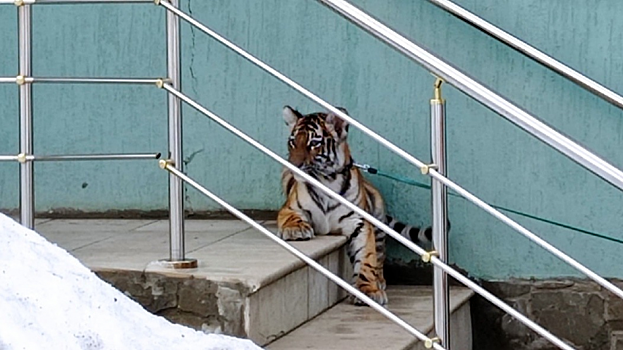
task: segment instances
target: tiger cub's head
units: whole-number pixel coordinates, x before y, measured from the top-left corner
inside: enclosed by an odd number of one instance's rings
[[[352,165],[351,157],[347,142],[348,123],[332,113],[314,113],[303,115],[287,105],[283,110],[283,117],[291,132],[288,139],[289,161],[310,175],[320,175],[331,178],[335,178],[336,174],[349,170]],[[340,108],[342,112],[347,113],[345,109]]]

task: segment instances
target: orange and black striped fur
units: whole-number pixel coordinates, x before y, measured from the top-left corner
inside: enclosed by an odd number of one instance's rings
[[[285,240],[309,240],[315,235],[340,234],[348,237],[348,252],[353,268],[353,284],[361,291],[382,305],[387,302],[386,285],[383,273],[383,265],[385,257],[385,233],[377,229],[358,214],[337,202],[322,191],[311,186],[285,168],[282,175],[282,186],[287,198],[278,215],[278,235]],[[282,114],[291,132],[288,142],[289,161],[294,165],[388,225],[404,236],[414,241],[430,241],[430,228],[422,229],[404,225],[385,215],[384,203],[381,194],[372,184],[365,179],[359,169],[353,166],[353,162],[347,141],[348,124],[332,113],[315,113],[304,115],[286,105]]]

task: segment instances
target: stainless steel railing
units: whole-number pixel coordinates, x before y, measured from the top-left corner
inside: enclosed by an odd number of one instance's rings
[[[623,291],[562,252],[490,206],[469,192],[442,175],[433,168],[419,160],[359,122],[346,114],[284,75],[252,55],[183,12],[166,1],[160,1],[159,4],[213,38],[291,87],[337,115],[414,165],[421,169],[424,173],[441,182],[481,208],[508,225],[531,240],[596,281],[604,287],[623,298]],[[418,248],[413,248],[416,253],[420,248],[404,238],[401,243]],[[567,139],[568,142],[573,144],[575,148],[585,150],[580,146]],[[617,172],[622,174],[620,170],[615,168]],[[370,220],[376,224],[380,222]]]
[[[585,274],[590,278],[622,298],[623,292],[611,283],[510,219],[470,193],[443,176],[432,167],[425,164],[320,98],[268,65],[242,49],[217,33],[165,1],[160,1],[160,5],[172,12],[248,60],[290,86],[329,110],[370,136],[413,164],[421,168],[423,172],[452,189],[478,206]],[[586,167],[622,189],[619,179],[607,177],[607,173],[613,174],[620,178],[623,173],[575,143],[550,128],[544,131],[539,128],[542,123],[478,83],[463,75],[476,88],[482,88],[494,95],[499,100],[495,106],[526,123],[530,124],[536,130],[546,135],[545,139],[552,142],[552,146],[558,149],[565,145],[567,150],[571,150],[569,157],[579,162],[585,162]],[[328,1],[318,0],[324,3],[342,4],[343,8],[337,7],[342,15],[355,17],[360,16],[367,20],[373,21],[365,28],[375,34],[379,34],[379,30],[385,30],[387,35],[398,37],[399,41],[395,41],[395,47],[405,49],[404,53],[408,52],[415,53],[405,48],[405,41],[411,45],[416,46],[356,8],[355,13],[349,12],[349,4],[343,1]],[[421,254],[421,249],[390,230],[377,220],[368,216],[363,211],[362,216],[416,253]],[[560,347],[566,349],[570,347],[537,325],[533,329]],[[451,274],[444,263],[436,257],[426,252],[425,256],[438,267]],[[422,60],[417,62],[429,64],[439,70],[435,65],[440,63],[449,66],[420,48],[416,48],[434,58],[430,61]],[[167,88],[166,89],[188,103],[195,102],[184,98],[182,94]],[[345,205],[351,204],[339,199],[330,190],[325,192]],[[315,186],[325,190],[316,183],[310,177],[309,182]],[[377,36],[386,42],[391,42],[380,35]],[[520,110],[524,115],[512,113]],[[260,150],[268,154],[269,149]],[[354,210],[358,212],[356,207],[348,207]]]
[[[422,66],[469,96],[478,101],[495,112],[584,167],[623,191],[623,172],[555,130],[493,91],[429,52],[425,50],[371,16],[344,0],[317,0],[335,11],[339,14]]]
[[[623,97],[619,94],[577,71],[525,42],[458,5],[448,0],[428,0],[432,3],[491,36],[524,54],[582,87],[618,107],[623,109]]]
[[[32,30],[32,22],[30,5],[18,6],[18,32],[19,54],[19,76],[23,77],[27,77],[31,76],[32,66],[32,44],[31,40]],[[20,134],[20,154],[29,155],[33,153],[33,129],[32,106],[32,85],[24,83],[19,84]],[[24,162],[20,164],[20,219],[22,224],[30,228],[34,227],[34,166],[32,162]]]
[[[193,187],[225,208],[237,217],[256,229],[283,248],[303,261],[308,265],[319,272],[344,289],[367,304],[368,305],[400,326],[411,334],[425,343],[427,347],[443,350],[444,348],[391,312],[339,277],[280,238],[260,224],[208,190],[180,171],[165,160],[160,160],[160,167],[168,171]],[[165,87],[168,91],[177,96],[184,96],[176,90],[171,87]],[[209,115],[216,116],[209,112],[205,115]],[[240,136],[237,130],[236,134]]]
[[[390,236],[421,256],[424,261],[431,263],[463,284],[511,315],[542,336],[563,349],[573,349],[542,327],[529,319],[442,261],[434,253],[426,251],[409,240],[403,237],[388,226],[341,196],[281,157],[260,143],[233,126],[222,118],[207,109],[186,95],[167,84],[163,84],[163,88],[176,96],[224,128],[270,157],[331,197],[360,215]],[[430,339],[424,341],[428,344],[434,344],[435,348],[444,348]],[[398,325],[415,335],[416,334],[399,322]],[[448,344],[442,344],[446,349]],[[170,171],[171,165],[166,167]]]
[[[31,9],[32,4],[70,4],[93,3],[154,3],[154,0],[0,0],[0,4],[14,4],[18,10],[19,74],[15,77],[0,77],[0,83],[14,83],[19,86],[20,106],[20,155],[0,156],[0,161],[11,161],[16,160],[20,162],[20,223],[29,228],[34,228],[34,161],[49,160],[47,161],[126,159],[145,159],[144,155],[113,155],[78,155],[56,156],[33,156],[32,83],[75,84],[161,84],[165,81],[178,87],[180,83],[180,56],[179,19],[171,14],[167,14],[166,21],[167,45],[167,79],[144,78],[42,77],[31,77],[32,30]],[[175,267],[196,267],[196,260],[185,258],[183,217],[184,211],[182,182],[178,177],[171,175],[169,181],[170,243],[168,265]],[[180,102],[173,96],[168,96],[168,158],[173,159],[181,169],[182,165],[182,136]],[[175,6],[178,0],[171,0]]]
[[[434,252],[428,252],[404,238],[384,224],[321,184],[268,149],[195,102],[179,90],[179,17],[200,29],[234,51],[348,122],[414,165],[433,178],[443,192],[444,186],[449,187],[478,206],[554,254],[617,295],[623,298],[623,291],[488,205],[444,176],[442,169],[422,162],[300,85],[195,20],[177,8],[177,1],[154,0],[156,4],[167,9],[168,75],[167,79],[156,79],[155,84],[169,92],[169,160],[160,163],[170,172],[171,258],[173,263],[184,260],[183,223],[183,205],[180,197],[182,180],[196,187],[201,187],[181,172],[181,144],[180,101],[186,102],[323,191],[336,200],[353,210],[442,271],[453,277],[507,312],[533,330],[563,349],[572,349],[568,345],[491,294],[449,266]],[[547,126],[485,87],[411,42],[345,1],[339,0],[318,0],[354,22],[445,80],[560,151],[616,186],[622,188],[622,172]],[[19,9],[20,75],[15,78],[0,78],[0,82],[14,82],[20,85],[21,154],[14,159],[10,156],[1,156],[0,160],[16,160],[22,163],[21,198],[32,202],[32,160],[37,160],[32,154],[32,122],[30,84],[38,80],[30,76],[30,6],[35,0],[15,1]],[[136,81],[138,79],[74,78],[39,78],[39,82],[66,83],[146,83],[148,79]],[[38,0],[37,3],[142,2],[148,1],[101,0]],[[399,322],[397,323],[433,348],[441,349],[448,345],[435,343],[429,338]],[[309,261],[287,248],[288,244],[275,238],[287,249],[310,264]],[[22,223],[29,225],[31,219],[22,213]],[[334,275],[331,279],[342,285],[348,283],[336,281]],[[442,220],[437,212],[435,222]],[[200,189],[207,196],[210,191]],[[0,4],[10,1],[0,0]],[[437,159],[441,152],[436,152]]]

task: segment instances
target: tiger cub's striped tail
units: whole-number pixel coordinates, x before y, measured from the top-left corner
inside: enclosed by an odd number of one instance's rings
[[[417,244],[423,244],[427,245],[432,243],[432,226],[422,227],[418,227],[407,225],[397,220],[391,216],[386,215],[386,222],[388,226],[397,232],[402,236],[406,238]],[[450,228],[450,224],[448,220],[448,231]]]

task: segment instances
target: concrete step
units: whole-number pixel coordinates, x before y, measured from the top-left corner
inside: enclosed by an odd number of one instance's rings
[[[410,335],[371,309],[340,302],[346,295],[340,288],[246,224],[235,220],[187,220],[185,225],[187,257],[198,259],[199,268],[175,271],[164,267],[157,261],[168,256],[168,222],[164,220],[38,220],[36,230],[50,240],[69,251],[101,277],[140,303],[148,310],[176,322],[207,331],[249,338],[259,345],[270,344],[269,349],[353,349],[365,344],[367,349],[409,349],[416,345]],[[424,332],[432,330],[432,300],[430,287],[389,287],[390,309]],[[353,272],[344,250],[345,238],[340,236],[323,236],[309,241],[291,243],[297,248],[343,278],[349,279]],[[472,292],[453,288],[452,297],[454,331],[459,333],[454,339],[471,340],[468,300]],[[275,222],[260,222],[275,232]],[[453,349],[470,349],[459,345]]]
[[[249,338],[259,345],[264,345],[289,332],[342,300],[345,295],[337,286],[255,230],[237,220],[186,220],[186,249],[188,257],[198,259],[199,268],[175,271],[164,267],[157,261],[168,256],[168,221],[162,220],[37,220],[36,230],[53,242],[66,249],[104,279],[140,303],[151,312],[197,329]],[[351,278],[351,268],[343,246],[346,240],[339,236],[324,236],[305,242],[292,242],[294,246],[343,278]],[[276,231],[275,222],[261,222],[270,229]]]
[[[424,349],[423,344],[401,328],[377,312],[367,307],[356,307],[345,301],[340,303],[283,337],[268,345],[265,349],[272,350],[315,349],[320,350],[367,349],[399,350]],[[432,301],[432,289],[428,287],[404,286],[388,286],[388,293],[389,301],[388,308],[408,323],[425,334],[432,336],[433,326]],[[452,349],[461,350],[472,350],[471,324],[469,300],[473,294],[471,290],[463,288],[451,288],[451,341]]]

